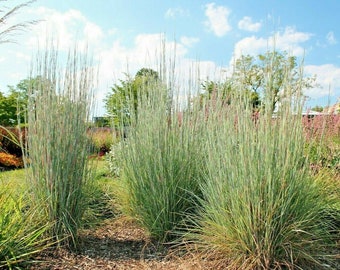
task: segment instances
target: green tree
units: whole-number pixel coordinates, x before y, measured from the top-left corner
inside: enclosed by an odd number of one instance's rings
[[[10,93],[8,96],[2,95],[0,101],[0,125],[5,126],[11,126],[16,125],[18,121],[17,120],[18,115],[17,114],[17,101],[15,97],[15,93]]]
[[[202,84],[202,94],[198,97],[201,105],[203,100],[213,98],[216,94],[221,95],[225,98],[227,103],[230,103],[233,96],[240,90],[245,91],[249,97],[250,102],[255,111],[266,105],[267,105],[271,111],[275,110],[280,102],[287,95],[293,95],[298,93],[300,88],[305,89],[312,88],[315,84],[315,77],[304,77],[301,79],[300,69],[297,64],[296,57],[290,56],[285,52],[269,51],[264,54],[256,55],[258,56],[243,55],[235,61],[234,70],[233,74],[222,82],[206,81]]]
[[[141,69],[137,72],[135,77],[140,78],[144,78],[146,82],[149,81],[150,77],[151,78],[155,80],[158,80],[159,78],[158,72],[157,72],[152,69],[148,68],[143,68]]]
[[[111,121],[109,117],[103,116],[98,116],[93,118],[93,124],[90,126],[99,127],[110,127],[111,125],[110,121]]]
[[[301,79],[300,69],[297,64],[296,57],[290,56],[285,52],[269,51],[264,54],[259,54],[257,57],[248,55],[240,57],[235,63],[234,72],[232,76],[232,80],[240,85],[253,94],[255,99],[257,97],[263,100],[269,98],[271,105],[271,110],[274,111],[280,101],[284,98],[286,94],[291,95],[297,93],[299,88],[305,89],[312,88],[315,83],[315,77],[303,77],[302,81]],[[289,85],[287,85],[287,81],[289,81]],[[259,101],[257,105],[261,105]]]
[[[111,88],[111,92],[107,95],[104,101],[107,112],[113,119],[114,125],[118,126],[121,125],[127,126],[130,122],[131,113],[137,113],[138,98],[141,93],[146,93],[143,91],[148,91],[148,88],[154,84],[159,82],[160,80],[157,72],[151,69],[147,68],[143,68],[137,72],[134,79],[127,75],[126,80],[121,80]],[[133,105],[133,111],[131,111],[131,105]]]
[[[200,106],[202,106],[204,100],[208,100],[216,98],[217,97],[214,96],[219,95],[225,100],[225,104],[230,104],[234,93],[235,85],[233,78],[227,78],[224,82],[220,82],[208,81],[203,82],[202,85],[203,92],[199,97]],[[253,108],[258,108],[261,103],[259,94],[257,92],[246,89],[247,92],[249,96],[250,102]]]
[[[6,96],[1,92],[0,93],[0,125],[4,126],[8,126],[11,125],[10,120],[13,117],[9,116],[11,115],[10,111],[10,107],[8,105],[8,100]]]
[[[311,109],[312,111],[321,112],[325,109],[321,106],[317,105],[312,108]]]
[[[27,103],[27,97],[26,99],[22,97],[22,93],[18,91],[14,88],[10,88],[9,94],[5,96],[2,92],[0,95],[0,125],[5,126],[10,126],[17,125],[19,121],[18,120],[20,117],[21,121],[19,122],[23,122],[23,114],[21,114],[22,110],[26,109]]]
[[[8,86],[9,91],[7,95],[0,92],[0,125],[6,126],[10,126],[17,125],[20,121],[20,123],[24,123],[28,101],[28,95],[29,91],[37,91],[33,89],[38,89],[38,84],[43,79],[39,76],[33,78],[29,78],[21,80],[16,86]]]

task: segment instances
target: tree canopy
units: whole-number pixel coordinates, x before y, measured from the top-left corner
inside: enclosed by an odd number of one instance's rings
[[[301,86],[303,90],[313,87],[316,78],[311,77],[302,77],[301,71],[297,64],[297,60],[295,56],[290,56],[285,52],[269,51],[264,54],[260,54],[256,57],[247,55],[248,56],[243,56],[236,61],[234,76],[235,80],[239,80],[249,91],[259,94],[263,99],[270,98],[273,112],[278,104],[278,102],[287,95],[296,94]]]
[[[9,91],[7,95],[0,92],[0,125],[9,126],[16,125],[20,123],[24,123],[27,106],[28,102],[28,98],[29,92],[37,88],[37,85],[42,79],[38,76],[34,78],[29,78],[21,80],[16,86],[8,86]]]
[[[203,97],[211,97],[212,90],[218,91],[222,91],[224,95],[230,97],[233,91],[242,90],[248,93],[253,107],[258,109],[266,103],[270,105],[272,112],[276,109],[281,100],[287,95],[293,95],[297,93],[300,88],[305,89],[312,88],[315,83],[315,77],[303,77],[297,63],[296,57],[290,56],[285,52],[269,51],[264,54],[260,54],[256,56],[247,55],[243,55],[235,61],[234,70],[232,76],[227,78],[224,83],[216,82],[205,82],[203,89]],[[227,89],[228,95],[225,95]]]
[[[136,113],[138,104],[138,97],[143,93],[147,93],[149,87],[156,83],[160,82],[159,76],[157,72],[151,69],[147,68],[141,68],[132,79],[128,74],[126,80],[120,80],[118,84],[114,84],[110,91],[104,100],[106,109],[108,114],[113,117],[113,121],[116,126],[121,125],[129,125],[131,113]]]

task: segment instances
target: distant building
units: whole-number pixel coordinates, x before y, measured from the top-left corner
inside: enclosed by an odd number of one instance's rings
[[[308,111],[302,112],[302,116],[307,116],[308,118],[312,118],[316,116],[323,115],[327,114],[323,112],[319,112],[310,110]]]

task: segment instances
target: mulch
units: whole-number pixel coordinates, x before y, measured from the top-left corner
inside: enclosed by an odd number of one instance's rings
[[[152,242],[144,230],[137,225],[133,220],[129,220],[125,218],[114,218],[116,219],[107,220],[100,226],[94,229],[87,229],[80,232],[80,243],[77,251],[71,251],[66,249],[60,248],[48,251],[41,254],[36,258],[36,263],[30,266],[29,270],[49,270],[80,269],[84,270],[109,269],[133,269],[139,270],[150,269],[189,270],[214,269],[209,261],[205,261],[192,254],[188,254],[184,257],[176,255],[168,248]]]
[[[132,270],[161,270],[165,269],[174,270],[197,270],[224,269],[225,264],[219,265],[218,261],[211,259],[205,258],[194,252],[189,252],[182,253],[175,249],[155,243],[149,237],[145,231],[133,220],[122,217],[116,217],[106,220],[99,226],[81,231],[79,237],[80,243],[77,252],[62,248],[46,251],[35,258],[37,262],[24,269],[35,270],[73,270],[77,269],[86,270],[109,269]],[[340,269],[340,267],[337,263],[332,269]]]

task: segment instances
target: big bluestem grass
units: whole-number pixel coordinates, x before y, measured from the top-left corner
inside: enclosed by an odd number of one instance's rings
[[[90,178],[90,171],[88,165],[89,143],[87,135],[87,125],[90,109],[93,85],[93,72],[85,56],[78,55],[76,49],[69,54],[66,65],[62,71],[56,51],[53,48],[38,56],[37,61],[33,65],[32,73],[40,78],[29,93],[28,118],[27,160],[30,162],[25,165],[30,167],[27,179],[32,189],[33,201],[44,210],[44,218],[54,225],[50,231],[52,237],[59,241],[63,240],[65,244],[76,245],[77,231],[81,224],[82,217],[85,207],[84,187]]]
[[[122,161],[121,171],[122,185],[128,192],[128,196],[120,196],[126,204],[123,208],[137,219],[148,231],[152,239],[162,242],[171,241],[178,237],[178,232],[183,230],[186,217],[195,211],[195,198],[199,196],[199,182],[201,170],[202,156],[200,145],[200,131],[197,127],[197,119],[189,117],[190,113],[184,115],[179,113],[169,101],[170,94],[165,85],[159,82],[149,83],[146,93],[139,96],[137,113],[131,114],[131,124],[128,129],[127,138],[120,142],[120,147],[116,147],[117,158]],[[132,104],[131,108],[136,105]]]
[[[315,267],[319,269],[332,267],[332,262],[335,258],[334,253],[335,240],[331,232],[334,227],[332,219],[325,218],[324,212],[333,204],[331,199],[326,197],[318,184],[310,174],[308,162],[304,156],[305,141],[301,117],[302,104],[299,93],[295,91],[287,94],[275,116],[270,108],[272,97],[268,86],[263,109],[255,116],[247,96],[242,95],[242,84],[235,89],[236,94],[228,106],[218,95],[206,105],[207,118],[204,150],[207,155],[207,175],[201,187],[203,197],[200,215],[196,216],[194,220],[197,226],[193,228],[192,234],[188,234],[196,247],[202,248],[206,253],[218,259],[224,269],[311,269]],[[289,91],[289,77],[286,77],[285,89]],[[270,85],[270,71],[267,81]]]

